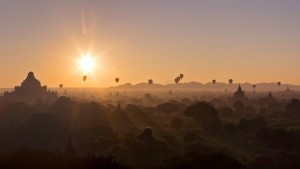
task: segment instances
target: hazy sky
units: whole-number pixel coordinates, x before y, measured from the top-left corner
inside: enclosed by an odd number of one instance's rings
[[[205,83],[214,79],[225,82],[231,77],[236,82],[276,82],[300,84],[300,0],[294,0],[84,0],[0,0],[0,87],[12,87],[19,84],[26,76],[29,71],[34,71],[38,79],[44,84],[57,87],[59,83],[63,83],[67,86],[96,86],[103,87],[115,85],[114,78],[119,76],[121,84],[128,82],[135,83],[144,82],[151,78],[157,83],[165,83],[172,82],[175,77],[181,73],[185,74],[184,82],[195,81]],[[90,51],[97,60],[97,68],[92,74],[88,74],[88,78],[85,84],[81,81],[83,73],[78,70],[77,61],[81,54]]]

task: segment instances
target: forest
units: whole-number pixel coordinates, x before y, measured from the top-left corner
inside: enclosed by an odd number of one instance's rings
[[[0,168],[47,168],[125,168],[158,169],[163,168],[170,169],[189,168],[248,169],[293,169],[300,168],[299,158],[300,140],[300,101],[295,98],[282,97],[278,94],[262,93],[248,97],[238,98],[231,93],[209,93],[198,95],[178,93],[170,94],[153,94],[149,93],[129,96],[119,92],[104,96],[101,100],[73,96],[60,96],[53,102],[46,102],[39,99],[33,104],[28,104],[24,102],[1,102],[0,111]]]

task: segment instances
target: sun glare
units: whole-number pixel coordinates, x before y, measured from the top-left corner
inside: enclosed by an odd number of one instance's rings
[[[83,72],[84,73],[92,73],[96,66],[95,62],[95,58],[94,58],[90,55],[84,55],[84,57],[83,55],[79,61],[80,68]]]

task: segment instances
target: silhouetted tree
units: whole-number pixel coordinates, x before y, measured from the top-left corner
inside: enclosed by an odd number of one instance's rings
[[[238,130],[238,126],[236,124],[232,123],[226,123],[224,126],[224,131],[228,134],[235,134]]]
[[[187,117],[191,117],[195,119],[201,126],[202,130],[207,134],[215,134],[219,133],[222,129],[222,124],[220,120],[218,118],[218,114],[216,109],[212,106],[205,102],[199,102],[194,105],[187,107],[183,112]]]
[[[300,101],[297,99],[292,99],[288,105],[287,104],[286,109],[283,115],[286,117],[293,118],[300,118]]]
[[[183,125],[183,120],[180,118],[174,118],[171,122],[171,127],[176,129],[179,130],[180,130],[181,127],[182,129]]]
[[[199,135],[195,132],[190,131],[188,132],[184,135],[184,142],[190,142],[195,141],[199,139],[201,139]]]
[[[233,106],[234,107],[236,112],[241,113],[245,112],[244,111],[244,106],[243,101],[242,103],[239,99],[239,101],[236,101]]]
[[[293,134],[289,132],[288,132],[284,129],[272,129],[264,128],[257,133],[256,137],[260,140],[265,142],[271,147],[277,149],[284,149],[290,151],[297,146],[298,146],[299,142],[299,138],[298,138]]]
[[[215,153],[213,154],[206,154],[193,156],[183,157],[179,157],[171,159],[165,162],[165,164],[160,168],[167,169],[180,169],[184,168],[193,169],[198,169],[202,168],[207,169],[242,169],[246,168],[246,167],[236,160],[224,154]]]
[[[179,108],[175,105],[173,103],[167,102],[169,103],[164,103],[159,105],[156,107],[158,111],[158,112],[168,114],[174,113],[179,111]]]
[[[266,121],[264,117],[260,116],[257,116],[255,117],[250,120],[245,119],[241,119],[239,123],[239,129],[244,130],[256,130],[261,129],[265,127],[266,127]]]
[[[114,169],[128,169],[130,168],[120,163],[113,157],[97,157],[93,155],[90,155],[78,158],[71,158],[71,159],[67,156],[57,153],[43,151],[37,150],[25,150],[14,154],[0,159],[0,168],[11,169],[21,169],[19,168],[26,169],[66,169],[97,169],[101,168]]]
[[[203,121],[207,118],[216,118],[218,115],[217,110],[212,106],[205,102],[199,102],[194,105],[187,107],[182,113],[188,117],[190,117],[194,118],[197,122],[201,123]]]
[[[73,146],[71,138],[69,138],[68,144],[65,151],[66,156],[70,158],[77,158],[77,154]]]

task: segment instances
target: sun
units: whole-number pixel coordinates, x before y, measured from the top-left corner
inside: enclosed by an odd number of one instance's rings
[[[92,73],[94,70],[96,66],[96,62],[95,58],[88,54],[87,55],[83,55],[79,60],[78,63],[79,61],[79,66],[82,72],[83,70],[83,73]]]

